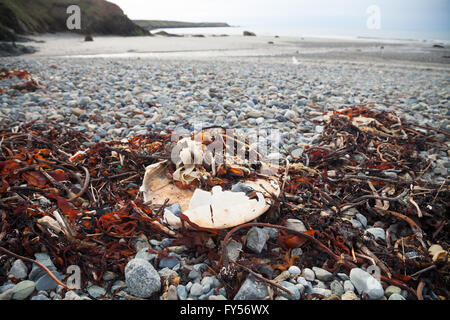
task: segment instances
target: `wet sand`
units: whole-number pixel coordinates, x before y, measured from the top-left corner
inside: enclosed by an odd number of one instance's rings
[[[56,56],[97,57],[185,58],[244,57],[280,57],[293,56],[299,59],[356,61],[361,62],[416,62],[428,64],[439,64],[450,65],[450,47],[435,48],[432,43],[413,41],[381,41],[370,39],[343,40],[319,38],[281,37],[277,38],[269,36],[246,37],[235,35],[223,37],[216,36],[194,37],[187,35],[183,37],[166,37],[162,36],[146,37],[130,37],[102,36],[94,37],[94,42],[85,42],[83,36],[74,34],[46,34],[32,38],[45,42],[32,44],[39,50],[33,56],[58,57]]]

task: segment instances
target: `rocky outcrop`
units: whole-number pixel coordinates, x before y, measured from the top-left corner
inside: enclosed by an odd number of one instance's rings
[[[245,36],[256,36],[256,34],[252,32],[248,31],[244,31],[243,34]]]

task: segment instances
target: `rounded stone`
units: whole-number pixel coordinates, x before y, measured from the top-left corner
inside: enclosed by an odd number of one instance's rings
[[[299,268],[296,266],[290,266],[288,270],[291,275],[297,275],[301,274],[301,272],[300,268]]]
[[[328,271],[321,268],[315,267],[311,268],[313,269],[316,278],[322,281],[329,281],[333,278],[333,274],[329,272]]]
[[[350,279],[352,283],[357,290],[361,294],[367,294],[370,300],[375,300],[379,299],[384,296],[384,291],[382,286],[380,282],[371,275],[365,271],[359,268],[353,268],[350,272]]]
[[[35,284],[34,282],[29,280],[19,282],[13,289],[13,293],[12,298],[14,300],[24,300],[31,295],[31,294],[35,289]]]
[[[148,261],[141,259],[134,259],[129,261],[125,269],[125,279],[129,293],[137,297],[144,298],[148,298],[154,293],[159,291],[161,287],[161,283],[160,276],[153,266]]]
[[[391,294],[388,300],[405,300],[405,299],[402,295],[394,293],[395,294]]]
[[[18,259],[16,260],[15,260],[9,272],[17,279],[24,279],[27,277],[28,273],[28,269],[24,262],[22,260]]]

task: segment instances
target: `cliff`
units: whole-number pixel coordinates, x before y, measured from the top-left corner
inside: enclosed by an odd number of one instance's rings
[[[7,40],[11,30],[18,34],[50,33],[72,31],[67,29],[66,22],[69,16],[66,11],[68,6],[75,4],[81,8],[81,30],[75,30],[73,32],[99,34],[108,34],[128,36],[137,35],[147,35],[150,33],[132,22],[124,13],[121,8],[114,4],[104,0],[0,0],[0,40]]]

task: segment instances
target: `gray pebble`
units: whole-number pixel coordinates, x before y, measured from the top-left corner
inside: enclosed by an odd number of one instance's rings
[[[321,268],[315,267],[311,268],[313,269],[316,278],[322,281],[329,281],[333,278],[333,274]]]
[[[160,276],[153,266],[148,261],[141,259],[133,259],[127,263],[125,270],[125,279],[127,286],[127,288],[131,294],[137,297],[146,298],[150,297],[154,293],[160,290],[161,286]]]
[[[359,268],[353,268],[350,273],[350,279],[352,283],[357,290],[361,294],[367,294],[370,300],[374,300],[378,299],[384,296],[384,291],[379,281],[371,275],[365,271]]]
[[[17,279],[26,279],[28,274],[28,269],[24,262],[22,260],[18,259],[16,260],[15,260],[9,272]]]
[[[31,294],[35,289],[35,283],[32,281],[28,280],[24,280],[15,285],[15,287],[11,290],[13,290],[12,299],[15,300],[24,300],[31,295]]]
[[[248,233],[247,234],[246,246],[251,250],[256,253],[261,253],[266,243],[268,236],[264,229],[256,227],[252,227]]]
[[[266,284],[256,280],[250,276],[244,282],[235,296],[233,300],[261,300],[268,296],[268,292]]]

